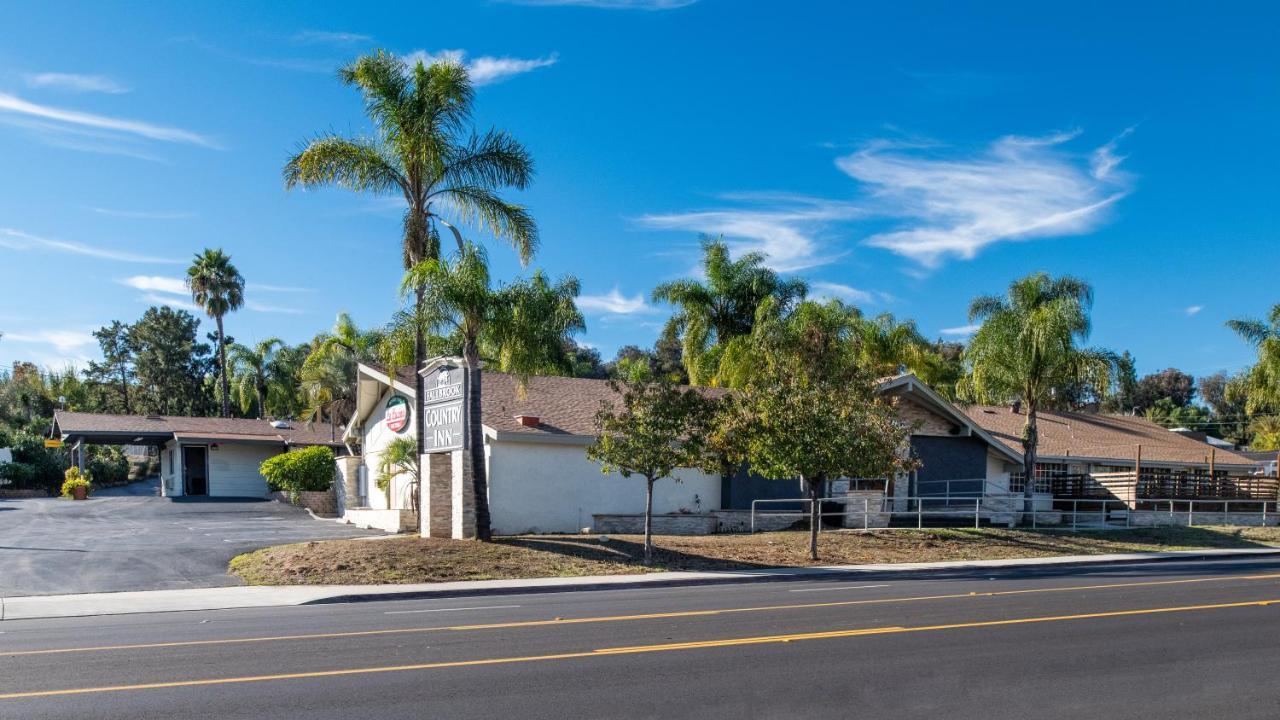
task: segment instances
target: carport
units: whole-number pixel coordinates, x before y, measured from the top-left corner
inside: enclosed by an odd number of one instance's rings
[[[148,415],[121,415],[56,411],[52,434],[71,449],[73,463],[83,468],[85,445],[148,445],[160,448],[162,496],[265,497],[269,488],[258,470],[262,461],[295,447],[323,445],[332,447],[337,454],[344,454],[344,445],[337,439],[343,431],[326,424],[311,424],[277,420]]]

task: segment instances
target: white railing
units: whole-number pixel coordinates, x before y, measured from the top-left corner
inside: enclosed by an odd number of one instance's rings
[[[1004,516],[1014,519],[1030,514],[1031,529],[1109,529],[1154,526],[1161,524],[1195,526],[1197,516],[1214,515],[1206,524],[1222,525],[1265,526],[1270,521],[1280,524],[1280,501],[1248,500],[1145,498],[1135,501],[1099,498],[1053,498],[1048,508],[1028,510],[1023,506],[1024,495],[1007,493],[983,497],[946,497],[947,504],[929,507],[927,503],[943,500],[943,496],[886,497],[879,499],[852,497],[822,497],[817,503],[838,503],[844,507],[838,512],[818,510],[819,533],[825,518],[835,516],[844,519],[861,515],[861,530],[882,529],[923,529],[927,517],[943,517],[964,522],[978,528],[983,517]],[[810,499],[806,498],[752,500],[749,532],[756,533],[757,517],[782,517],[811,518]],[[758,506],[784,503],[802,505],[800,510],[761,510]],[[894,518],[915,520],[914,528],[909,525],[887,528],[887,521]],[[893,505],[904,501],[908,509],[895,510]],[[1159,523],[1156,516],[1170,518],[1168,523]],[[1041,521],[1042,515],[1053,519],[1049,522]],[[1143,520],[1135,525],[1135,515]]]

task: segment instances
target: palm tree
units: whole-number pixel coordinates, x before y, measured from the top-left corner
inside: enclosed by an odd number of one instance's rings
[[[461,251],[448,260],[426,260],[407,271],[400,291],[406,296],[424,287],[421,301],[414,304],[418,314],[402,313],[395,324],[401,333],[408,327],[421,334],[444,331],[460,340],[468,387],[467,436],[473,439],[464,457],[464,477],[470,476],[475,497],[476,533],[480,540],[491,538],[486,467],[481,410],[483,353],[487,352],[500,370],[524,377],[563,362],[564,342],[585,327],[573,301],[580,289],[577,279],[567,277],[552,285],[538,272],[532,280],[520,281],[496,290],[491,289],[485,251],[468,242]]]
[[[338,75],[345,84],[356,87],[364,97],[366,113],[374,124],[374,137],[355,138],[327,135],[315,139],[287,162],[283,171],[286,188],[336,185],[358,192],[402,196],[406,203],[401,244],[404,270],[440,256],[440,226],[450,229],[461,251],[465,243],[454,223],[471,224],[511,243],[526,264],[538,245],[537,225],[524,207],[506,201],[496,192],[503,188],[525,189],[533,177],[533,160],[524,147],[508,133],[492,129],[480,136],[468,130],[473,102],[473,86],[465,68],[456,62],[418,63],[411,68],[394,54],[379,50],[342,68]],[[414,339],[414,368],[420,371],[426,357],[426,340],[419,328]],[[424,301],[425,287],[413,288],[419,309]],[[418,424],[418,449],[424,448],[424,428]],[[424,396],[420,373],[415,384],[418,398]],[[439,214],[442,208],[452,213],[452,223]]]
[[[258,343],[252,347],[237,343],[231,346],[231,360],[236,378],[236,388],[241,410],[246,415],[255,405],[257,414],[261,418],[268,416],[267,403],[268,392],[272,379],[272,363],[277,346],[284,346],[283,340],[272,337]]]
[[[678,307],[668,323],[666,331],[683,337],[683,359],[692,385],[703,385],[714,382],[723,348],[734,338],[748,336],[756,322],[758,309],[765,300],[771,298],[776,302],[772,306],[780,313],[807,294],[807,285],[800,279],[784,280],[764,265],[767,256],[759,252],[745,253],[735,260],[730,257],[727,245],[722,239],[703,236],[701,240],[705,281],[686,279],[659,284],[652,292],[653,302],[666,302]]]
[[[1254,319],[1231,319],[1225,324],[1243,339],[1257,349],[1257,361],[1244,375],[1242,389],[1246,395],[1246,411],[1251,414],[1270,412],[1280,408],[1280,304],[1276,304],[1271,309],[1266,321]]]
[[[382,359],[379,350],[385,334],[375,330],[361,330],[347,313],[339,313],[331,331],[317,336],[311,344],[311,350],[300,366],[300,386],[308,404],[304,414],[309,423],[326,419],[333,425],[344,425],[354,412],[356,397],[356,363]]]
[[[227,355],[223,319],[227,313],[237,310],[243,305],[244,279],[230,261],[230,257],[220,249],[207,249],[196,255],[192,264],[188,269],[186,281],[195,303],[204,309],[207,315],[215,320],[222,417],[230,417],[230,399]]]
[[[1032,511],[1038,438],[1037,413],[1041,406],[1051,404],[1061,389],[1079,382],[1091,382],[1096,387],[1107,388],[1118,358],[1109,351],[1077,347],[1090,333],[1089,313],[1092,303],[1092,289],[1086,282],[1067,275],[1056,279],[1041,271],[1012,282],[1005,297],[982,296],[973,300],[969,313],[970,321],[982,323],[964,354],[970,372],[958,383],[961,397],[968,401],[998,404],[1018,400],[1026,414],[1022,439],[1027,510]]]

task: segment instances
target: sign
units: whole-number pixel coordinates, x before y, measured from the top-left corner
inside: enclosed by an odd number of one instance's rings
[[[456,365],[443,365],[434,369],[425,376],[421,417],[424,433],[424,452],[444,452],[466,448],[466,410],[465,371]]]
[[[410,407],[408,400],[404,397],[399,395],[393,395],[386,403],[384,414],[384,420],[388,429],[397,433],[401,432],[408,426]]]
[[[63,441],[59,439],[44,439],[44,448],[59,448],[63,446]]]

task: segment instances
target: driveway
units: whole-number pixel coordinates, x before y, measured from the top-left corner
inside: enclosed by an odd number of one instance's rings
[[[0,596],[166,589],[237,585],[238,581],[225,573],[230,559],[238,554],[268,546],[299,541],[381,536],[379,532],[312,518],[306,511],[277,502],[248,499],[169,499],[158,497],[157,484],[144,482],[104,491],[83,502],[49,498],[0,501]]]

